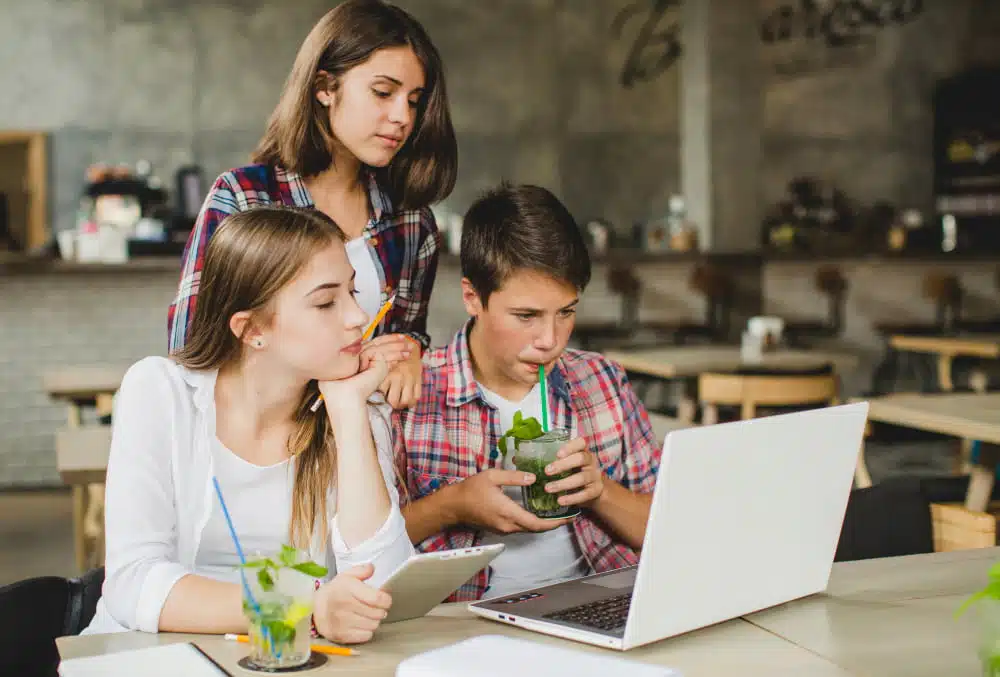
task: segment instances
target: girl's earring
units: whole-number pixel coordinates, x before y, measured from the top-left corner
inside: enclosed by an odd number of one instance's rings
[[[252,344],[254,348],[260,349],[264,347],[264,343],[263,339],[259,338],[257,338],[253,340]]]

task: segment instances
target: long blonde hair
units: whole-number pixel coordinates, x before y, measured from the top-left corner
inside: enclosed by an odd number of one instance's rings
[[[228,216],[218,228],[207,247],[194,314],[185,346],[171,357],[180,364],[194,370],[219,369],[241,361],[245,348],[243,340],[231,331],[229,324],[234,313],[249,311],[256,322],[267,322],[273,310],[272,302],[276,294],[297,275],[316,253],[336,242],[345,242],[345,235],[331,219],[316,210],[274,206],[260,206]],[[335,479],[335,446],[328,416],[310,412],[309,406],[318,395],[317,383],[313,380],[306,388],[295,414],[295,427],[288,441],[288,451],[296,460],[289,538],[294,546],[306,548],[318,523],[325,542],[327,529],[326,496]]]

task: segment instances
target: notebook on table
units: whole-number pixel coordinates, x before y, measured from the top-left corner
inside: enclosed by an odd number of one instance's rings
[[[225,670],[193,643],[176,643],[153,647],[61,661],[59,668],[59,677],[133,677],[139,674],[148,677],[232,677],[232,673]]]

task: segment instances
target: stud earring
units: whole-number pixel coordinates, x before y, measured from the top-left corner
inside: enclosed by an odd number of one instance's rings
[[[260,349],[264,347],[264,343],[263,339],[259,338],[255,338],[257,339],[254,339],[252,345],[256,348]]]

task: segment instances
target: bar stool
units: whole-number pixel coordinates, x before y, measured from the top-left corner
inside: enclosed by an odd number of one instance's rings
[[[729,338],[732,311],[734,303],[735,284],[731,275],[712,263],[701,263],[695,267],[689,279],[689,288],[702,296],[705,300],[705,319],[703,323],[679,323],[674,333],[675,343],[686,343],[693,339],[700,339],[710,342],[724,342]]]
[[[934,370],[919,356],[900,353],[889,346],[889,338],[894,335],[940,335],[952,333],[957,330],[961,320],[961,310],[963,290],[957,276],[939,273],[929,273],[924,278],[922,286],[923,296],[934,304],[935,318],[933,322],[897,323],[878,323],[875,328],[886,344],[885,355],[873,374],[872,392],[876,394],[888,393],[897,391],[896,385],[905,368],[910,367],[915,371],[922,391],[931,389],[930,383],[934,381]]]
[[[616,322],[578,322],[574,329],[573,339],[582,349],[599,351],[614,347],[635,347],[639,336],[643,336],[644,341],[657,345],[664,343],[672,343],[679,323],[671,321],[640,321],[639,312],[642,284],[640,279],[631,268],[624,266],[613,266],[608,269],[607,284],[612,292],[621,296],[621,310],[620,319]]]
[[[790,345],[801,346],[807,345],[810,339],[837,337],[842,331],[847,289],[847,281],[837,266],[822,266],[816,272],[814,280],[815,289],[827,299],[827,317],[825,321],[786,321],[783,333]]]

